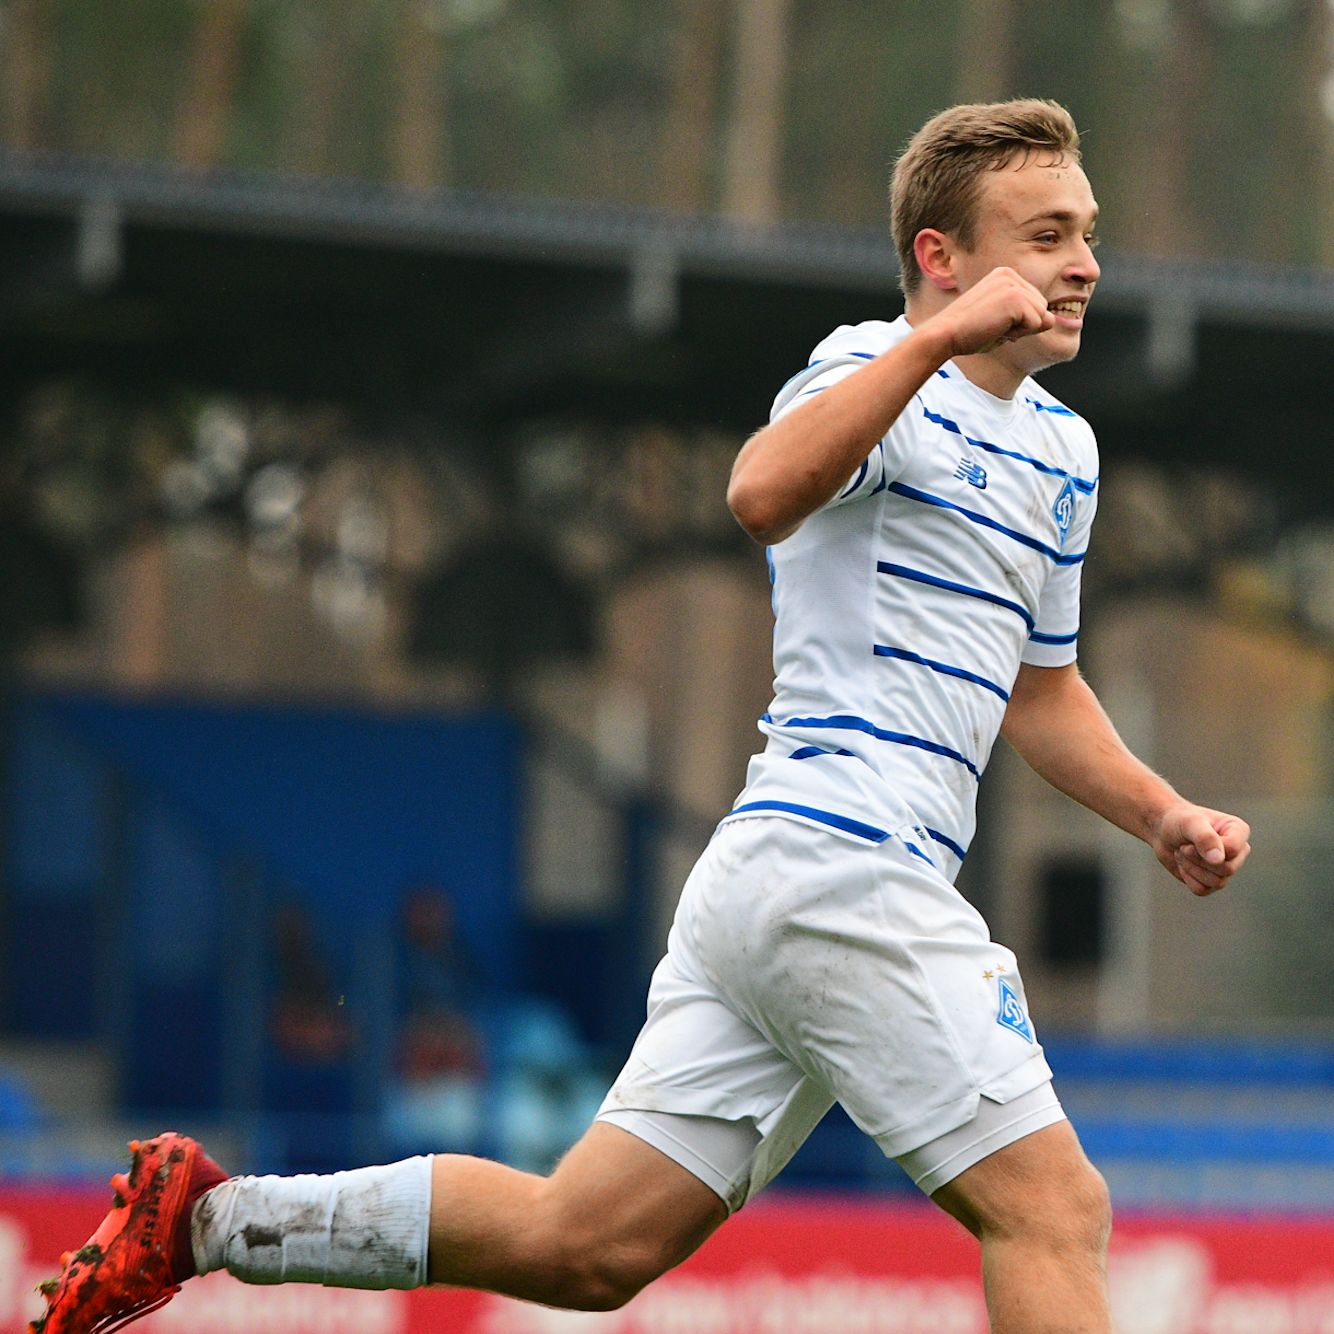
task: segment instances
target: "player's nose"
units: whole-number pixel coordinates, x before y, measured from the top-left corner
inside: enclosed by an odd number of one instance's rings
[[[1101,270],[1091,246],[1081,238],[1079,252],[1072,261],[1064,276],[1070,281],[1091,286],[1099,280]]]

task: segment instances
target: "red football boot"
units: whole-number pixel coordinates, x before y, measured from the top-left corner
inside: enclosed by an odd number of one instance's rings
[[[61,1256],[62,1273],[40,1286],[49,1307],[43,1316],[28,1325],[28,1334],[109,1334],[161,1307],[179,1291],[181,1283],[195,1272],[189,1246],[190,1213],[198,1197],[228,1178],[193,1139],[169,1131],[145,1142],[131,1142],[132,1164],[129,1173],[113,1176],[114,1206],[81,1249]]]

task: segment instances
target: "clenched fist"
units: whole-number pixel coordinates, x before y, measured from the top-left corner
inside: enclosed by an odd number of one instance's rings
[[[927,322],[948,334],[951,356],[963,356],[989,352],[1004,342],[1009,342],[1053,328],[1056,322],[1045,297],[1038,289],[1011,268],[999,266],[954,300],[950,305]]]

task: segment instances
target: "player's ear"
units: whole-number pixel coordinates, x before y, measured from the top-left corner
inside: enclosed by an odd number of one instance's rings
[[[914,252],[918,267],[924,279],[939,291],[946,292],[956,291],[958,286],[954,271],[955,242],[948,234],[932,228],[920,230],[914,239]]]

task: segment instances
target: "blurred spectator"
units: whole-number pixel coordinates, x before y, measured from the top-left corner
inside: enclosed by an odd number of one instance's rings
[[[453,905],[442,887],[425,883],[410,890],[404,898],[398,967],[400,1018],[398,1054],[399,1083],[387,1099],[387,1128],[398,1152],[442,1150],[482,1151],[525,1170],[546,1171],[583,1132],[600,1102],[607,1080],[563,1009],[546,1000],[524,995],[490,996],[473,955],[455,929]]]
[[[331,1171],[352,1152],[352,1116],[356,1103],[355,1055],[356,1035],[336,985],[334,971],[318,937],[315,922],[304,906],[290,901],[276,909],[270,925],[270,965],[276,986],[269,1013],[270,1052],[264,1071],[263,1105],[266,1111],[279,1114],[282,1133],[286,1136],[284,1159],[290,1171]]]
[[[349,1052],[352,1039],[351,1028],[337,998],[330,967],[317,946],[309,916],[299,904],[288,903],[277,908],[271,926],[271,950],[277,985],[270,1016],[270,1034],[278,1054],[287,1060],[305,1066],[325,1066],[339,1063]]]
[[[464,1016],[478,1007],[482,989],[482,975],[471,952],[455,931],[454,907],[444,888],[425,882],[410,889],[403,900],[399,955],[400,1011],[403,1016],[438,1014]]]
[[[396,1057],[400,1082],[387,1098],[387,1125],[396,1146],[404,1151],[435,1149],[477,1149],[484,1126],[485,1054],[480,1025],[484,992],[480,968],[455,929],[453,906],[444,888],[427,882],[409,889],[403,901],[397,963],[399,1032]]]
[[[608,1073],[600,1069],[564,1011],[547,1000],[527,997],[517,999],[507,1008],[501,1038],[498,1116],[500,1157],[509,1164],[526,1171],[546,1173],[586,1129],[601,1102],[607,1086]]]

